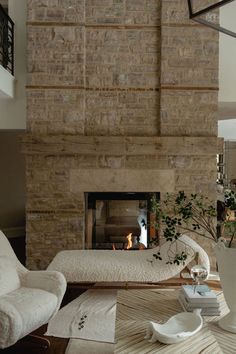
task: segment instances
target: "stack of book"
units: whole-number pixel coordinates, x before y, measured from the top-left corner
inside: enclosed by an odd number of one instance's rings
[[[181,289],[178,299],[182,307],[186,311],[191,312],[197,308],[202,308],[201,315],[212,316],[216,316],[220,315],[219,303],[215,292],[214,292],[206,285],[200,285],[196,286],[188,285],[184,285]]]

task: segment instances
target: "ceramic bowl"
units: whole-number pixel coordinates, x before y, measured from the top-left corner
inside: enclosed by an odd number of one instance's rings
[[[203,322],[202,318],[200,314],[202,309],[196,309],[193,313],[187,312],[183,312],[173,316],[166,323],[162,324],[151,322],[149,324],[145,338],[152,342],[159,341],[166,344],[171,344],[180,342],[187,339],[195,334],[202,328]]]

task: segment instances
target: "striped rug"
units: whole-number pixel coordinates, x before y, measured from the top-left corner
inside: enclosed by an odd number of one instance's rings
[[[196,335],[178,344],[166,345],[159,342],[151,343],[144,339],[148,322],[150,321],[159,322],[165,322],[172,316],[183,311],[177,299],[179,290],[151,290],[123,290],[118,292],[117,305],[116,328],[116,336],[115,353],[124,354],[149,354],[153,353],[168,354],[236,354],[236,335],[222,330],[218,327],[217,322],[222,316],[229,311],[225,303],[222,292],[217,292],[222,313],[221,316],[204,316],[204,326]]]

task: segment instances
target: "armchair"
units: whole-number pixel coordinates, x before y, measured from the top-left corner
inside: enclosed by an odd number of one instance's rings
[[[19,340],[44,324],[45,324],[55,315],[59,308],[66,289],[66,281],[63,275],[56,271],[29,271],[19,262],[5,235],[0,230],[0,348],[5,348],[14,344]]]

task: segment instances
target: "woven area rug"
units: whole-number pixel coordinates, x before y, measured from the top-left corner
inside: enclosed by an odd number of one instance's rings
[[[81,295],[76,299],[61,309],[53,319],[49,323],[46,335],[65,338],[78,338],[86,341],[81,341],[84,346],[87,341],[94,341],[110,343],[114,343],[115,337],[116,300],[117,296],[117,290],[112,290],[90,289]],[[75,345],[74,343],[70,343],[71,349],[72,347],[70,354],[73,352],[72,350]],[[91,346],[94,343],[86,343]]]

